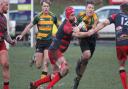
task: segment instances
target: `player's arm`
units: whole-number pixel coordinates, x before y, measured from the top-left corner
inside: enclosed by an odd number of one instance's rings
[[[2,37],[3,38],[10,44],[13,45],[17,42],[16,41],[11,39],[11,38],[7,30],[7,27],[2,24],[0,24],[0,29],[4,29],[5,32],[4,33]],[[1,23],[2,23],[2,22],[1,21]]]
[[[58,30],[58,25],[59,27],[57,17],[55,16],[53,17],[54,21],[52,32],[52,36],[53,38],[56,37],[56,34]]]
[[[56,16],[52,17],[54,18],[54,23],[58,29],[59,24],[58,26],[58,21]]]
[[[33,21],[34,22],[30,22],[25,28],[21,34],[16,37],[17,40],[21,40],[26,33],[28,33],[33,26],[38,23],[39,19],[39,18],[40,17],[36,16]]]
[[[110,23],[109,19],[107,19],[103,22],[98,24],[96,28],[95,27],[94,32],[97,32],[102,29],[106,26],[110,24]]]
[[[102,29],[106,26],[112,23],[115,23],[115,19],[117,15],[118,14],[114,14],[112,15],[107,19],[103,22],[98,24],[96,28],[95,27],[95,32],[97,32]]]
[[[33,26],[34,26],[32,22],[28,24],[25,28],[21,34],[22,38],[26,33],[28,33]]]
[[[9,44],[14,45],[15,45],[16,41],[11,39],[11,38],[7,30],[4,34],[4,38]]]
[[[16,37],[16,40],[21,40],[26,33],[34,26],[32,23],[29,23],[25,28],[21,34]]]
[[[91,29],[93,30],[90,30],[86,32],[81,32],[78,30],[73,32],[72,35],[73,36],[79,38],[83,38],[91,36],[95,31],[92,31],[95,29]],[[76,27],[75,29],[77,29]],[[79,29],[79,28],[78,27],[78,29]]]
[[[80,38],[82,38],[90,36],[97,32],[106,26],[110,24],[110,22],[107,18],[104,22],[98,24],[97,27],[96,26],[94,30],[93,28],[87,32],[78,32],[80,31],[73,32],[73,36]]]

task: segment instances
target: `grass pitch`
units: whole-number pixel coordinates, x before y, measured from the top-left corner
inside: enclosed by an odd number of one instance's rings
[[[109,45],[103,44],[97,44],[97,46],[93,56],[88,65],[83,77],[81,81],[78,89],[123,89],[120,80],[118,70],[118,63],[116,57],[116,53],[115,49],[114,44],[107,44]],[[32,69],[30,66],[29,68],[29,61],[35,50],[29,47],[14,47],[9,50],[10,62],[10,66],[11,78],[10,83],[11,89],[29,89],[29,85],[30,81],[33,81],[39,78],[41,73],[39,69],[38,71],[33,65]],[[55,85],[53,89],[71,89],[74,77],[75,77],[75,68],[76,62],[80,56],[81,54],[79,46],[75,46],[71,45],[68,50],[65,54],[65,56],[70,66],[70,70],[69,74],[65,77],[59,82]],[[2,89],[2,74],[0,69],[0,89]],[[128,69],[127,67],[126,70]]]

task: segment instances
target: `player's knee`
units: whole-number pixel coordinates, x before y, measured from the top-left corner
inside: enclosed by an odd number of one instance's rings
[[[9,63],[7,62],[3,62],[5,63],[2,63],[3,68],[5,69],[9,69]]]
[[[87,60],[89,60],[91,56],[91,53],[89,52],[85,54],[83,54],[82,59]]]
[[[87,56],[87,58],[85,54],[83,57],[82,55],[80,61],[79,59],[80,64],[87,65],[88,61],[89,61],[90,55]]]

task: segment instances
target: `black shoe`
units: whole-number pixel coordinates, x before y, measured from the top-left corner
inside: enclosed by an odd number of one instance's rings
[[[76,77],[74,80],[74,82],[73,89],[77,89],[80,81],[81,80]]]
[[[30,89],[37,89],[37,87],[32,84],[34,83],[30,82]]]

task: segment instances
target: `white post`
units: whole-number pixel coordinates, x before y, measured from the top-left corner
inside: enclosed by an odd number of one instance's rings
[[[29,35],[31,35],[30,39],[31,43],[31,47],[35,46],[33,45],[34,41],[34,29],[32,28],[30,32],[31,34]],[[35,1],[31,0],[31,22],[33,20],[34,12],[34,2]]]

